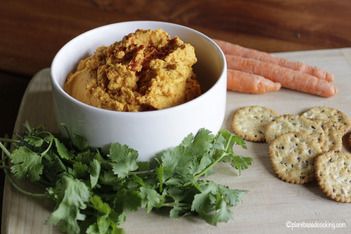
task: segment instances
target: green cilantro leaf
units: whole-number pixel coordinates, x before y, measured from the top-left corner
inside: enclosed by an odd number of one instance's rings
[[[200,184],[201,192],[195,196],[192,205],[191,209],[199,214],[199,216],[206,220],[209,223],[215,225],[219,222],[227,222],[232,216],[231,207],[235,206],[240,200],[241,195],[246,191],[231,189],[221,185],[219,185],[209,181],[205,182],[202,181]]]
[[[108,216],[104,215],[97,218],[97,222],[89,226],[86,231],[86,234],[124,234],[124,233],[123,229],[118,227]]]
[[[25,141],[26,143],[35,147],[41,147],[43,145],[44,141],[41,137],[35,136],[28,135],[30,136],[26,136],[24,139],[24,143]]]
[[[226,222],[232,218],[232,214],[231,207],[229,207],[227,203],[223,199],[219,199],[219,202],[217,211],[214,216],[209,219],[210,220],[209,223],[211,224],[215,224],[215,225],[219,222]]]
[[[84,220],[85,216],[80,211],[86,208],[86,204],[89,200],[90,194],[88,187],[81,181],[70,176],[65,175],[58,182],[54,188],[49,189],[50,196],[54,198],[58,203],[57,207],[54,211],[49,218],[49,223],[56,225],[58,225],[61,230],[68,233],[79,234],[80,232],[80,228],[78,222],[80,220]]]
[[[141,205],[141,197],[138,191],[130,190],[132,189],[123,188],[118,191],[114,200],[114,207],[117,212],[122,212],[123,210],[132,211],[136,211]]]
[[[119,181],[117,177],[112,171],[113,170],[101,170],[100,173],[99,179],[99,183],[102,185],[109,186],[113,187],[114,185],[118,184]]]
[[[87,229],[86,233],[89,234],[122,234],[123,230],[116,225],[120,224],[118,220],[117,221],[113,218],[111,216],[112,211],[108,203],[103,202],[100,196],[94,195],[90,198],[90,202],[95,210],[99,212],[96,222],[90,225]]]
[[[51,152],[42,157],[43,170],[43,174],[50,184],[55,184],[58,179],[60,178],[63,173],[67,171],[67,167],[66,166],[55,152],[51,151]]]
[[[212,146],[212,143],[214,139],[214,136],[209,130],[205,129],[200,129],[195,136],[192,142],[191,141],[191,145],[189,144],[191,151],[193,155],[201,155],[205,154],[209,151]]]
[[[213,183],[203,184],[201,193],[195,195],[194,199],[192,203],[191,210],[194,211],[198,212],[201,216],[202,213],[205,214],[209,211],[210,211],[211,203],[213,203],[213,197],[211,200],[211,195],[216,194],[217,190],[217,186]]]
[[[103,216],[97,217],[97,222],[92,224],[87,228],[86,233],[89,234],[107,234],[108,232],[109,226],[110,228],[110,223],[108,219],[108,216],[104,215]]]
[[[90,203],[92,204],[93,208],[100,212],[100,213],[109,215],[111,213],[111,209],[109,205],[108,204],[103,202],[100,196],[94,195],[90,198]]]
[[[28,178],[32,181],[38,181],[43,172],[42,157],[36,153],[27,148],[28,147],[21,146],[13,151],[11,154],[10,159],[12,165],[11,167],[11,171],[17,178],[21,179]]]
[[[57,152],[59,156],[63,159],[65,159],[70,160],[72,157],[70,153],[64,144],[60,142],[57,138],[54,138],[54,140]]]
[[[66,133],[69,138],[71,145],[80,151],[83,151],[89,148],[89,146],[87,140],[83,137],[73,132],[68,126],[63,123],[59,124],[61,125],[66,132]]]
[[[238,136],[233,134],[227,130],[223,129],[219,131],[218,136],[220,136],[224,138],[229,144],[231,149],[232,149],[233,145],[237,145],[245,149],[247,148],[246,143],[242,138]]]
[[[136,150],[132,149],[125,145],[114,143],[116,144],[111,144],[110,148],[109,155],[108,155],[112,162],[111,163],[112,168],[113,172],[121,178],[127,177],[129,172],[137,170],[138,168],[137,160],[138,154]]]
[[[99,150],[84,150],[84,151],[76,153],[75,158],[74,156],[74,161],[78,161],[84,164],[90,165],[89,164],[95,159],[99,161],[99,162],[103,161],[103,159],[101,155]]]
[[[150,170],[151,165],[149,161],[139,161],[137,162],[138,166],[138,170],[140,171],[143,171]]]
[[[161,179],[160,183],[162,183],[173,176],[180,160],[178,159],[183,155],[182,150],[182,149],[179,145],[178,147],[164,151],[160,154],[158,156],[160,159],[160,166],[162,166],[162,171],[163,172],[159,171],[159,179]],[[163,173],[161,177],[160,173]]]
[[[74,133],[72,133],[71,136],[72,143],[78,150],[82,151],[88,148],[89,148],[89,146],[87,140],[83,137]]]
[[[156,168],[155,171],[157,179],[159,183],[159,187],[161,192],[163,191],[163,185],[165,181],[164,176],[164,167],[162,166],[160,166]]]
[[[70,171],[69,169],[70,173],[71,174],[75,177],[79,179],[84,179],[88,177],[89,175],[89,166],[87,164],[83,163],[80,161],[76,161],[73,163],[73,167]]]
[[[244,190],[232,189],[226,186],[220,185],[218,185],[218,188],[220,193],[222,197],[229,206],[234,206],[239,203],[242,197],[247,191]]]
[[[155,190],[154,189],[145,187],[141,187],[140,189],[141,203],[142,207],[145,208],[148,213],[154,208],[158,208],[162,201],[162,198],[160,194]]]
[[[184,216],[187,214],[189,214],[189,210],[190,210],[188,205],[186,204],[184,204],[176,202],[173,207],[170,211],[169,216],[172,218],[176,218]]]
[[[91,188],[93,188],[97,185],[100,173],[101,167],[100,162],[98,160],[94,159],[93,160],[90,164],[90,182]]]
[[[252,163],[252,158],[248,157],[247,157],[236,155],[231,158],[231,165],[240,172],[243,170],[247,169]]]

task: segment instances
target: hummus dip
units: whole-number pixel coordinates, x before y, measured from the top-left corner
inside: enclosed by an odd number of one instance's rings
[[[193,45],[185,43],[178,37],[171,38],[169,34],[160,29],[156,30],[140,30],[139,30],[124,37],[122,41],[117,42],[109,46],[100,47],[90,56],[81,60],[78,65],[75,71],[71,72],[66,79],[64,86],[65,91],[73,97],[86,104],[101,108],[119,111],[132,112],[162,109],[181,104],[195,98],[201,94],[200,86],[193,71],[192,67],[197,61]]]

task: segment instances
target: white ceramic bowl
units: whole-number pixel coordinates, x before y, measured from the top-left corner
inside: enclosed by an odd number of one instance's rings
[[[51,67],[51,73],[56,116],[59,123],[65,123],[72,131],[85,137],[92,146],[101,147],[117,141],[138,150],[140,160],[148,160],[156,153],[167,148],[179,144],[184,137],[190,133],[195,133],[201,128],[206,128],[215,133],[220,129],[224,118],[226,99],[226,64],[224,54],[216,44],[207,36],[197,31],[187,27],[170,23],[150,21],[130,21],[103,26],[84,33],[71,40],[56,54]],[[159,29],[163,29],[173,36],[179,36],[183,41],[191,43],[194,47],[198,62],[195,66],[196,73],[203,91],[202,95],[184,104],[161,110],[141,112],[119,112],[97,108],[78,101],[66,93],[63,89],[63,85],[67,76],[76,66],[79,60],[94,52],[97,47],[111,44],[122,39],[125,35],[133,32],[138,29]]]

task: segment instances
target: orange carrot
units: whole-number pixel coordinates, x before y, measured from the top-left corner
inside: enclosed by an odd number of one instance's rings
[[[300,72],[274,64],[268,63],[253,59],[245,58],[239,56],[228,55],[226,58],[228,64],[228,68],[237,70],[262,76],[272,81],[280,83],[283,87],[304,92],[325,97],[329,97],[335,95],[336,89],[332,83],[318,78],[305,73]]]
[[[227,76],[228,74],[227,83],[227,89],[232,91],[243,92],[241,93],[262,94],[268,92],[275,91],[279,90],[281,86],[279,83],[276,83],[261,76],[240,71],[229,69],[228,70]]]
[[[334,80],[334,76],[332,74],[322,70],[322,69],[312,66],[310,66],[300,62],[290,61],[286,59],[273,56],[271,54],[256,50],[247,48],[228,42],[220,40],[215,40],[218,45],[219,45],[226,55],[234,55],[243,57],[247,58],[256,59],[265,62],[279,65],[283,67],[289,68],[293,70],[302,72],[317,77],[317,78],[331,82]]]

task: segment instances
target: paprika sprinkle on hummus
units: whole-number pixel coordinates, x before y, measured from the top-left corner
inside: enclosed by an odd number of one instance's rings
[[[65,82],[64,88],[67,93],[80,101],[93,106],[110,110],[130,112],[143,111],[162,109],[178,105],[193,99],[201,94],[200,86],[192,67],[197,62],[194,47],[177,37],[171,38],[169,34],[161,29],[155,30],[142,30],[140,29],[126,36],[120,41],[108,46],[103,46],[96,49],[95,53],[86,58],[82,59],[75,70],[69,74]]]

